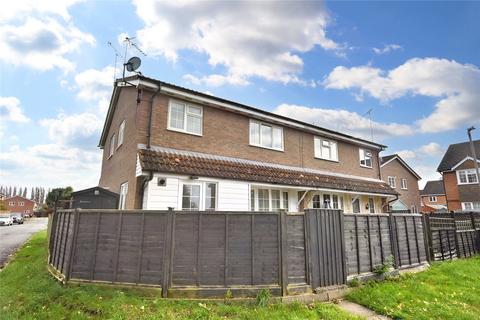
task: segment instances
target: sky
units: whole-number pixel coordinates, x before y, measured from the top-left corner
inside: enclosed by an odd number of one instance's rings
[[[466,128],[475,124],[474,139],[480,138],[480,2],[300,2],[232,2],[182,1],[159,2],[151,1],[50,1],[21,0],[9,3],[9,10],[0,11],[0,175],[0,185],[57,187],[71,185],[77,190],[98,185],[101,163],[101,151],[97,146],[111,95],[114,76],[118,77],[125,57],[138,56],[143,60],[140,70],[144,75],[367,139],[372,140],[371,121],[373,129],[373,140],[389,147],[382,154],[398,153],[422,176],[421,187],[429,180],[438,178],[437,167],[448,144],[467,141]],[[123,41],[127,35],[147,56]]]

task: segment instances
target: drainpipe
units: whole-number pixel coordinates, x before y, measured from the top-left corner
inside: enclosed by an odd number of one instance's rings
[[[390,203],[397,201],[399,198],[398,194],[396,194],[394,199],[387,202],[387,210],[390,211],[389,208],[390,210]]]
[[[151,148],[151,134],[152,128],[153,108],[153,104],[156,97],[160,92],[161,91],[161,87],[159,84],[159,87],[155,93],[152,97],[150,101],[150,106],[148,122],[147,135],[147,149],[150,150]],[[141,207],[143,210],[143,204],[144,192],[147,185],[153,178],[153,171],[149,169],[149,176],[144,181],[143,180],[140,197],[141,195]],[[138,95],[137,96],[137,104],[141,103],[140,102],[140,99]]]

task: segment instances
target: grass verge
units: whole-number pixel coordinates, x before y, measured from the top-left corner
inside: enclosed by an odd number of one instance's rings
[[[46,232],[39,232],[17,252],[15,257],[10,263],[0,274],[0,319],[7,319],[162,319],[318,319],[359,319],[339,309],[333,304],[316,303],[308,305],[275,303],[260,307],[253,303],[237,302],[232,301],[227,303],[215,302],[174,301],[153,296],[137,289],[120,289],[94,285],[79,285],[63,286],[52,278],[46,269],[47,248],[46,243]]]
[[[434,263],[430,269],[420,273],[403,275],[398,278],[380,282],[371,282],[349,293],[347,299],[365,306],[379,313],[398,319],[479,319],[480,315],[480,256],[445,262]]]

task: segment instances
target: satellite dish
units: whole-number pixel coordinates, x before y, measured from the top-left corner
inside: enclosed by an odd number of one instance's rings
[[[136,70],[140,67],[141,63],[141,59],[137,57],[133,57],[129,59],[125,65],[127,71],[132,72]]]

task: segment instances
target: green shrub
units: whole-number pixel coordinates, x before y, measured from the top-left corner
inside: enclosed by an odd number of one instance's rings
[[[268,289],[261,289],[263,290],[259,291],[256,297],[256,305],[260,307],[264,307],[267,306],[270,300],[271,296],[270,290]]]
[[[392,255],[391,255],[387,257],[382,264],[375,266],[374,266],[372,271],[377,274],[380,275],[386,274],[386,273],[390,271],[391,267],[392,269],[394,264],[394,259]]]

